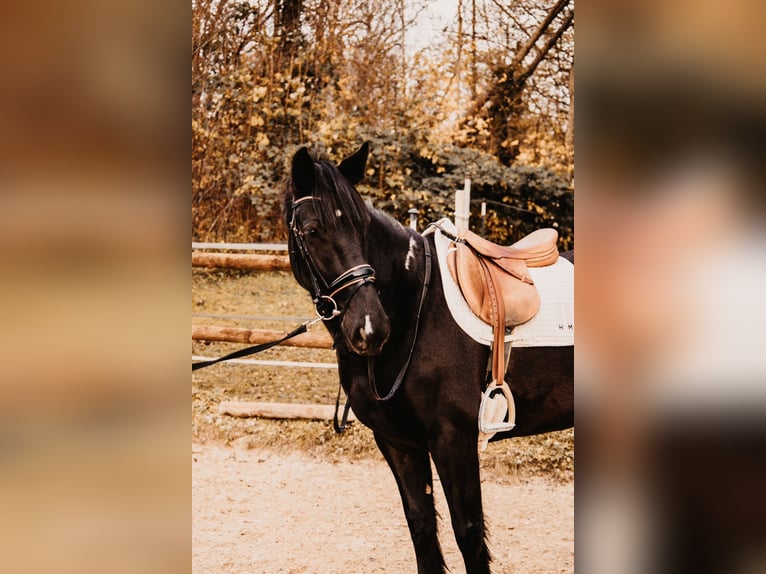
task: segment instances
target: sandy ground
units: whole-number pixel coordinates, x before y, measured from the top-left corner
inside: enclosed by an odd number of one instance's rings
[[[414,555],[394,478],[383,460],[329,462],[301,453],[229,447],[208,443],[193,445],[193,570],[196,574],[243,573],[326,574],[395,574],[416,572]],[[574,569],[573,483],[558,483],[539,477],[497,481],[485,474],[483,484],[484,507],[489,529],[494,573],[537,574],[573,573]],[[452,531],[441,487],[437,481],[435,493],[440,516],[440,536],[447,564],[453,574],[465,573]]]

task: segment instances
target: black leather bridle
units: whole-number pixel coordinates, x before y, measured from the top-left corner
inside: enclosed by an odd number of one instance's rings
[[[327,282],[315,262],[308,249],[303,231],[296,223],[296,208],[302,203],[310,201],[321,201],[312,195],[297,199],[292,203],[289,227],[299,254],[307,270],[312,286],[312,299],[318,317],[325,321],[332,320],[343,313],[334,297],[341,292],[355,285],[356,287],[346,301],[346,306],[363,285],[376,282],[375,269],[367,263],[354,266],[342,273],[331,282]]]
[[[342,313],[333,297],[341,291],[353,285],[358,285],[347,301],[349,301],[363,284],[375,282],[375,272],[373,267],[368,264],[362,264],[351,268],[340,275],[331,283],[327,283],[318,269],[307,248],[303,232],[297,225],[295,213],[298,205],[306,201],[319,201],[319,197],[307,196],[293,202],[290,223],[290,231],[309,274],[314,293],[313,300],[318,316],[327,322]],[[423,242],[425,261],[425,277],[416,315],[411,345],[406,360],[395,379],[388,393],[384,397],[379,394],[375,380],[374,365],[374,358],[368,358],[368,377],[373,397],[379,401],[388,401],[393,397],[401,385],[407,372],[417,340],[421,314],[428,291],[431,274],[431,254],[428,242],[424,237]],[[340,388],[336,404],[336,414],[334,423],[337,432],[342,432],[349,405],[348,401],[344,413],[344,423],[338,427],[337,417],[340,395]]]
[[[342,311],[334,298],[337,294],[353,286],[357,286],[347,299],[346,305],[363,285],[376,282],[375,269],[370,265],[365,263],[353,267],[340,274],[336,279],[328,284],[308,250],[303,232],[297,225],[295,212],[298,205],[308,201],[319,201],[319,197],[307,196],[292,202],[289,228],[300,256],[307,270],[313,289],[313,300],[318,317],[304,323],[286,335],[274,341],[246,348],[216,359],[193,363],[192,371],[224,361],[261,352],[307,331],[307,326],[321,320],[329,321],[341,315]],[[428,241],[423,237],[425,264],[424,281],[416,315],[411,345],[405,362],[395,379],[388,393],[384,397],[379,394],[375,380],[374,358],[368,358],[368,376],[373,397],[379,401],[388,401],[394,396],[404,380],[416,345],[422,309],[428,292],[431,274],[431,254]],[[340,380],[333,421],[334,430],[339,434],[345,431],[351,402],[348,398],[339,421],[341,387]]]

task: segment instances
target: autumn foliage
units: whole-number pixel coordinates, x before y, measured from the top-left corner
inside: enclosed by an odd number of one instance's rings
[[[571,130],[572,19],[570,1],[542,2],[458,2],[458,14],[440,41],[419,49],[411,48],[423,15],[422,6],[410,0],[252,0],[244,3],[225,0],[194,0],[192,4],[192,218],[194,240],[266,241],[284,239],[286,231],[281,222],[281,198],[288,160],[299,145],[308,145],[315,155],[336,161],[369,140],[372,149],[366,181],[358,188],[378,206],[404,222],[411,207],[419,209],[421,224],[452,213],[454,189],[461,188],[465,177],[472,178],[472,198],[487,200],[486,235],[504,243],[542,225],[559,227],[563,249],[573,244],[573,184]],[[516,92],[506,94],[509,78],[513,79]],[[472,225],[479,229],[478,203]]]

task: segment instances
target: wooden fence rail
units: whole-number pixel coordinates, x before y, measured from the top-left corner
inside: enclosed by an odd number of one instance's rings
[[[254,270],[290,270],[289,257],[285,255],[253,254],[229,253],[192,252],[192,266],[197,267],[207,267],[243,269]]]
[[[278,330],[254,329],[201,325],[192,325],[192,340],[230,342],[255,345],[269,342],[278,339],[287,333]],[[328,333],[304,333],[280,343],[286,346],[316,348],[332,348],[332,340]]]
[[[331,420],[334,412],[334,407],[330,405],[287,404],[238,401],[223,401],[220,405],[219,412],[230,416],[290,419],[312,419]],[[289,257],[284,255],[202,252],[192,251],[192,266],[199,267],[268,271],[290,271]],[[286,332],[277,330],[214,326],[208,325],[192,325],[192,340],[215,341],[255,345],[269,342],[281,338]],[[332,347],[332,340],[328,333],[303,333],[280,344],[286,346],[328,349]],[[220,244],[193,243],[193,249],[270,250],[285,250],[287,245]],[[323,363],[301,363],[289,361],[234,360],[233,363],[266,364],[277,366],[301,367],[337,368],[337,364]],[[192,356],[192,360],[205,360],[208,358]],[[350,413],[349,420],[354,420],[353,413]]]
[[[205,249],[226,250],[253,251],[287,251],[288,247],[287,243],[239,243],[217,242],[192,242],[192,249]]]
[[[277,419],[312,420],[332,420],[336,409],[331,405],[257,402],[233,401],[222,401],[219,406],[219,413],[237,417],[256,417]],[[348,417],[349,421],[356,420],[355,415],[350,411]]]

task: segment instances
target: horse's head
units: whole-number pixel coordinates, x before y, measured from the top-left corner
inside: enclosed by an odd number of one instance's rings
[[[375,270],[369,265],[367,245],[367,231],[372,217],[354,186],[363,178],[369,146],[365,143],[357,152],[336,166],[326,161],[314,162],[306,148],[302,148],[294,155],[285,200],[286,223],[289,229],[289,247],[292,270],[297,281],[311,293],[318,313],[324,320],[339,327],[347,347],[358,355],[373,356],[380,353],[390,334],[390,323],[379,298],[375,280]]]

